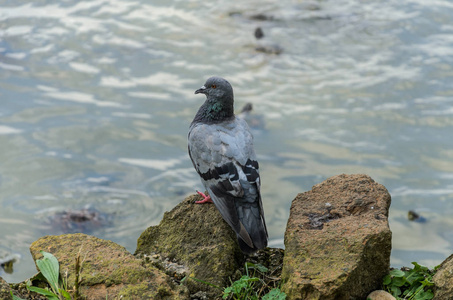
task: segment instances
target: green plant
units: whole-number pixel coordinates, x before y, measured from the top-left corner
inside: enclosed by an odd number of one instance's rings
[[[70,300],[72,299],[67,289],[66,280],[61,280],[59,272],[59,263],[56,257],[49,253],[44,251],[40,251],[44,258],[36,260],[37,267],[41,273],[47,281],[50,287],[45,289],[33,286],[28,281],[27,288],[29,290],[41,294],[45,296],[50,300],[61,300],[66,299]]]
[[[415,262],[412,262],[414,269],[404,268],[402,270],[396,269],[390,271],[389,274],[384,277],[383,282],[383,287],[397,299],[418,300],[431,300],[434,296],[432,290],[428,288],[434,285],[432,280],[436,267],[434,270],[430,270],[426,267],[422,266]]]
[[[14,295],[12,291],[10,291],[10,293],[12,297],[13,300],[25,300],[19,297]]]
[[[245,299],[256,300],[260,299],[260,296],[265,288],[266,284],[263,280],[258,277],[255,277],[255,271],[251,277],[249,269],[253,269],[261,273],[265,273],[269,271],[267,268],[259,264],[255,264],[248,262],[245,265],[246,275],[243,275],[238,281],[232,282],[231,286],[225,288],[223,292],[223,299],[229,299],[240,300]],[[264,295],[261,299],[268,300],[285,300],[287,295],[278,288],[273,288],[268,293]]]
[[[271,291],[262,297],[262,300],[285,300],[287,295],[278,288],[273,288]]]
[[[257,292],[254,288],[255,283],[261,280],[256,277],[250,277],[247,275],[243,275],[240,279],[232,283],[232,285],[224,289],[223,294],[223,299],[227,299],[230,297],[233,299],[246,299],[255,300],[259,299],[257,293]]]
[[[192,277],[185,277],[181,280],[181,284],[188,279],[191,279],[218,289],[223,290],[223,299],[244,300],[244,299],[251,300],[256,300],[260,299],[265,300],[286,300],[286,294],[276,287],[271,289],[270,285],[262,279],[254,276],[255,271],[251,277],[248,269],[252,269],[262,274],[263,274],[269,271],[268,269],[260,264],[255,264],[248,262],[245,265],[245,269],[246,275],[244,275],[238,280],[232,282],[230,286],[223,289],[220,287],[211,283]],[[270,291],[261,298],[260,297],[265,291]],[[274,279],[272,281],[280,281]]]

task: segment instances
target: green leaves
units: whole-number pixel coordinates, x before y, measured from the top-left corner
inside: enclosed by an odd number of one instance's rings
[[[13,300],[25,300],[21,298],[15,295],[14,295],[12,291],[10,291],[10,293],[12,297]]]
[[[57,295],[53,292],[46,289],[41,288],[32,286],[27,286],[27,289],[30,291],[38,293],[45,296],[50,300],[59,300],[58,295]]]
[[[59,285],[58,286],[59,272],[59,265],[58,261],[55,256],[54,256],[50,253],[42,251],[40,251],[43,256],[43,259],[38,259],[36,262],[38,268],[46,279],[50,285],[53,291],[58,291]]]
[[[49,253],[44,251],[40,251],[43,256],[43,258],[36,261],[37,266],[41,273],[47,281],[51,288],[51,291],[47,288],[45,289],[33,286],[29,283],[27,283],[27,290],[38,293],[45,296],[50,300],[59,300],[63,299],[72,300],[70,294],[66,291],[65,282],[59,279],[59,263],[56,257]]]
[[[384,287],[397,299],[418,300],[431,300],[434,296],[432,290],[427,287],[433,286],[432,277],[435,271],[430,271],[427,267],[420,265],[416,262],[412,262],[415,268],[411,269],[407,268],[402,270],[395,269],[390,271],[389,274],[384,277],[383,282]]]
[[[260,264],[255,264],[250,262],[246,262],[246,266],[245,264],[247,270],[250,269],[255,269],[262,273],[265,273],[269,271],[269,269],[264,266]]]
[[[260,299],[269,300],[285,300],[287,295],[278,288],[273,288],[266,294],[261,298],[260,297],[264,290],[269,290],[270,287],[261,279],[257,277],[249,275],[249,271],[250,269],[254,270],[262,274],[268,272],[269,269],[260,264],[256,264],[248,262],[245,265],[246,275],[243,275],[238,281],[232,282],[231,286],[225,288],[223,294],[223,299],[228,299],[243,300],[241,299],[256,300]]]
[[[260,298],[264,291],[268,291],[271,287],[266,284],[262,279],[249,275],[249,269],[254,270],[262,274],[268,272],[269,269],[260,264],[255,264],[248,262],[245,265],[246,276],[245,274],[238,280],[232,282],[230,286],[223,289],[223,299],[229,299],[240,300],[244,299],[251,300],[257,300],[261,299],[268,300],[286,300],[286,294],[278,288],[271,289],[267,294]],[[181,285],[185,281],[189,279],[220,289],[220,287],[211,283],[192,277],[184,277],[181,281]]]
[[[278,288],[274,288],[267,294],[262,297],[262,300],[285,300],[287,295]]]
[[[253,300],[258,299],[258,297],[255,292],[253,288],[254,286],[254,282],[260,281],[260,279],[256,277],[251,277],[244,275],[238,281],[233,282],[231,286],[224,289],[223,299],[227,299],[231,295],[235,299],[249,299]]]

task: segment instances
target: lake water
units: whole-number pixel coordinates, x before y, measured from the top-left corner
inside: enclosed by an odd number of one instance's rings
[[[12,275],[1,271],[1,276],[11,282],[23,281],[34,273],[35,268],[28,249],[30,244],[42,235],[67,233],[64,222],[55,221],[55,214],[87,208],[97,213],[97,223],[85,231],[101,238],[113,240],[133,252],[139,235],[148,226],[158,224],[163,214],[202,186],[187,154],[187,133],[189,124],[205,96],[193,94],[210,75],[220,75],[232,82],[238,112],[247,101],[254,105],[254,114],[262,124],[253,129],[262,178],[262,194],[272,247],[283,247],[283,236],[291,202],[295,196],[331,176],[343,173],[364,173],[386,186],[392,196],[390,226],[393,233],[392,266],[410,265],[413,260],[432,267],[453,253],[453,1],[376,1],[339,0],[313,1],[177,1],[105,0],[79,1],[0,1],[0,252],[21,255]],[[428,220],[424,224],[407,221],[408,210],[415,210]],[[280,55],[255,51],[257,45],[282,50]],[[258,42],[252,33],[260,26],[266,36]]]

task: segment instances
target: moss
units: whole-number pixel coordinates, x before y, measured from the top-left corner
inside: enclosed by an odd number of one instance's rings
[[[139,283],[141,284],[129,285],[127,286],[121,290],[118,294],[120,298],[122,297],[126,299],[130,299],[132,298],[139,297],[136,299],[151,299],[150,296],[149,285],[146,283]]]
[[[166,213],[158,226],[150,227],[144,231],[138,240],[135,255],[140,256],[146,254],[159,253],[164,257],[183,265],[190,269],[191,276],[219,286],[229,285],[229,279],[242,264],[244,258],[238,246],[235,234],[221,216],[214,205],[193,205],[194,200],[199,200],[199,195],[193,195],[183,201],[171,211]],[[194,281],[187,281],[187,285],[191,291],[211,289],[205,285]],[[211,291],[218,294],[217,290]]]
[[[103,240],[90,236],[82,234],[70,234],[58,236],[46,236],[33,243],[30,249],[35,260],[40,257],[39,250],[44,249],[53,249],[53,253],[59,261],[62,272],[67,269],[69,274],[68,279],[68,287],[72,288],[75,278],[74,270],[75,258],[79,252],[83,261],[82,265],[81,276],[82,280],[80,289],[84,297],[88,299],[104,299],[108,295],[109,298],[115,298],[119,293],[123,293],[123,290],[132,291],[144,296],[135,299],[154,299],[145,295],[158,295],[158,289],[165,288],[172,292],[173,286],[165,274],[153,266],[149,265],[145,268],[142,261],[131,254],[123,247],[110,241]]]

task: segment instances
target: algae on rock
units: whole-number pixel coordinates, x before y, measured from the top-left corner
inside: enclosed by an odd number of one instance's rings
[[[0,277],[0,299],[4,299],[7,300],[12,299],[11,295],[10,294],[11,289],[7,282],[3,280],[4,279]]]
[[[194,201],[199,200],[199,195],[193,195],[188,197],[169,212],[165,213],[163,218],[158,226],[151,226],[143,232],[138,240],[135,255],[141,256],[152,255],[157,253],[170,261],[183,265],[188,271],[186,275],[222,287],[229,285],[229,280],[242,265],[244,261],[244,256],[238,246],[235,234],[224,220],[213,204],[194,204]],[[195,292],[199,290],[207,290],[210,297],[217,296],[221,291],[192,280],[185,280],[190,292]]]
[[[42,257],[39,250],[44,250],[53,254],[59,260],[61,273],[68,272],[68,286],[73,287],[75,280],[75,259],[80,250],[82,261],[80,291],[82,296],[91,300],[121,297],[128,299],[187,299],[188,295],[186,288],[173,284],[170,278],[160,270],[151,266],[145,268],[142,264],[142,260],[136,258],[123,247],[111,241],[103,240],[92,236],[80,234],[66,234],[58,236],[45,236],[32,243],[30,251],[35,261]]]

